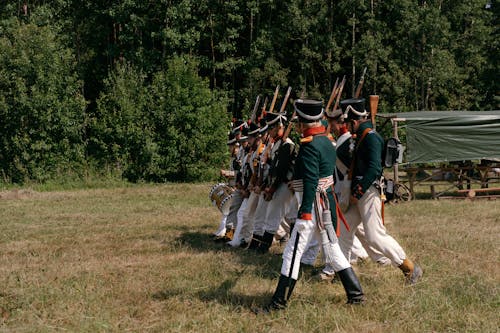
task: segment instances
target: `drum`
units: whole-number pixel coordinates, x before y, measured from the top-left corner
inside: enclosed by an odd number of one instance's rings
[[[224,183],[218,183],[213,186],[210,191],[209,196],[211,201],[224,215],[228,215],[232,200],[234,191],[234,189],[228,185]]]

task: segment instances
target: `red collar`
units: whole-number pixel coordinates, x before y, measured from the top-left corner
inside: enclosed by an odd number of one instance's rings
[[[303,133],[302,136],[305,137],[312,136],[324,133],[326,130],[327,129],[323,126],[318,126],[320,127],[315,127],[306,129]]]

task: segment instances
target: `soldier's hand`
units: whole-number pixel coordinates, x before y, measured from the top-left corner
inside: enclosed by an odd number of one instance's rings
[[[352,196],[351,195],[349,202],[354,205],[358,203],[358,199],[356,197]]]

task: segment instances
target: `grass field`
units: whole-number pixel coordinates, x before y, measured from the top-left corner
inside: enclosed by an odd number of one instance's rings
[[[24,190],[0,192],[1,231],[0,236],[0,332],[338,332],[500,332],[500,204],[498,200],[454,201],[419,200],[386,207],[387,229],[405,248],[409,256],[421,264],[425,271],[423,281],[414,287],[405,286],[400,270],[365,262],[355,267],[368,299],[365,306],[346,306],[342,285],[316,282],[306,273],[298,283],[288,310],[268,315],[255,315],[250,308],[267,303],[275,288],[282,258],[275,254],[258,256],[241,249],[228,249],[211,241],[208,236],[216,229],[221,214],[208,201],[209,184],[170,184],[154,186],[130,186],[121,188],[42,192]]]

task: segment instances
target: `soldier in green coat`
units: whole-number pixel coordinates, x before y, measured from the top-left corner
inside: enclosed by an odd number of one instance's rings
[[[352,244],[353,236],[359,224],[363,224],[366,242],[372,247],[379,251],[403,272],[407,283],[414,284],[420,279],[423,274],[421,267],[411,261],[397,241],[387,233],[383,220],[382,209],[383,202],[381,197],[382,153],[384,142],[382,138],[373,128],[371,121],[367,119],[368,113],[365,109],[365,102],[364,98],[344,100],[340,102],[346,121],[351,132],[356,134],[356,145],[350,147],[350,153],[353,161],[350,166],[351,190],[350,207],[345,215],[351,231],[344,236],[348,249]]]
[[[270,304],[265,308],[269,310],[285,308],[293,290],[299,274],[301,258],[309,243],[316,238],[323,246],[325,261],[333,266],[345,289],[348,303],[357,304],[364,301],[364,295],[359,282],[349,262],[341,251],[335,232],[330,232],[326,224],[332,220],[331,211],[336,211],[332,193],[333,177],[335,166],[335,149],[321,122],[323,114],[323,106],[321,101],[300,99],[295,101],[294,105],[298,120],[297,129],[302,138],[291,185],[297,198],[299,208],[296,222],[290,238],[283,254],[283,260],[279,282]]]

